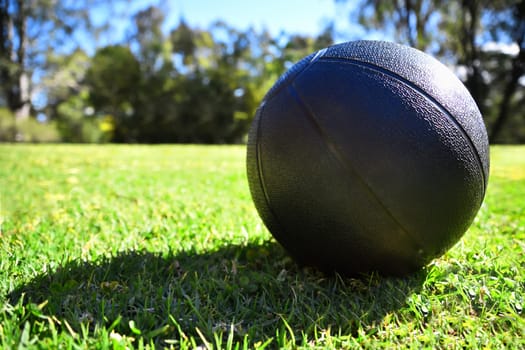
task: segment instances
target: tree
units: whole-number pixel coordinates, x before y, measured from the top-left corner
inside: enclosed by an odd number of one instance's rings
[[[510,16],[506,18],[499,16],[492,21],[493,25],[491,29],[493,39],[496,39],[502,34],[516,44],[519,49],[517,54],[511,60],[511,67],[506,75],[508,77],[504,86],[497,116],[489,134],[489,138],[492,143],[498,141],[503,128],[508,122],[511,116],[513,99],[519,90],[523,91],[523,87],[520,83],[520,78],[522,78],[525,72],[525,0],[513,1],[512,6],[504,7],[498,1],[493,5],[494,9],[506,13],[510,12]],[[523,108],[518,115],[524,120],[523,114],[525,111]]]
[[[523,0],[463,0],[455,2],[445,2],[434,0],[397,0],[393,1],[373,0],[361,0],[356,9],[360,24],[369,29],[392,29],[397,40],[435,55],[451,66],[464,69],[465,74],[461,77],[477,103],[488,125],[490,142],[506,141],[500,137],[504,126],[508,125],[511,118],[518,119],[524,114],[523,104],[517,103],[517,97],[523,95],[520,79],[524,75],[525,43],[525,5]],[[518,54],[510,55],[503,52],[495,52],[485,49],[486,43],[494,43],[498,46],[513,44],[519,48]],[[525,141],[525,134],[511,140],[516,141]],[[525,124],[525,120],[521,117],[520,123]]]
[[[42,112],[51,117],[55,115],[57,106],[66,100],[72,95],[80,95],[85,88],[84,84],[85,76],[91,62],[91,59],[85,51],[78,49],[69,54],[48,54],[46,64],[46,74],[41,80],[39,85],[40,93],[45,95],[46,101],[45,106],[39,106]]]
[[[160,8],[152,6],[138,12],[133,16],[135,27],[135,31],[132,37],[132,41],[136,43],[138,48],[137,53],[138,58],[141,64],[141,68],[145,74],[152,74],[162,66],[162,60],[170,62],[169,49],[167,52],[165,47],[166,41],[161,29],[161,26],[164,20],[164,15]]]
[[[523,0],[514,1],[462,0],[455,5],[444,8],[447,13],[443,18],[442,26],[447,34],[447,46],[442,46],[441,55],[448,49],[450,54],[456,56],[456,63],[467,68],[464,83],[476,101],[489,127],[489,139],[491,143],[503,141],[499,138],[504,126],[508,123],[511,112],[514,97],[520,88],[519,80],[524,74],[523,66],[525,55],[523,51],[525,30],[525,14]],[[509,45],[514,43],[520,50],[516,55],[510,55],[502,51],[483,49],[482,41]]]
[[[27,117],[31,110],[31,95],[34,81],[33,73],[46,70],[47,54],[52,51],[61,52],[66,48],[70,48],[76,33],[81,31],[94,33],[94,27],[91,21],[90,11],[100,5],[108,7],[108,3],[95,0],[84,0],[78,1],[68,0],[60,1],[38,0],[0,0],[0,103],[8,108],[19,118]]]
[[[441,5],[442,1],[424,0],[362,0],[357,7],[358,22],[367,28],[386,30],[392,31],[397,40],[424,51],[430,48],[430,44],[437,40],[434,19],[438,10],[443,6],[449,5]],[[342,3],[342,0],[335,0]]]
[[[466,68],[466,74],[463,80],[477,104],[482,114],[485,115],[488,92],[488,87],[483,78],[483,68],[481,61],[482,52],[478,43],[482,29],[481,16],[487,1],[471,0],[461,0],[441,8],[442,14],[439,29],[443,32],[443,36],[447,39],[441,45],[437,54],[442,57],[449,57],[451,63]]]
[[[109,117],[113,119],[115,126],[115,131],[114,140],[122,142],[131,140],[138,131],[133,121],[135,113],[134,107],[137,105],[137,86],[140,86],[142,77],[139,63],[128,47],[119,45],[114,45],[102,48],[98,50],[92,59],[91,64],[86,74],[85,83],[89,91],[89,99],[95,111],[95,113],[102,117]]]
[[[0,0],[0,84],[2,91],[2,96],[4,104],[18,117],[25,117],[29,115],[29,80],[26,69],[26,50],[28,41],[27,34],[27,23],[26,21],[28,9],[22,0]]]

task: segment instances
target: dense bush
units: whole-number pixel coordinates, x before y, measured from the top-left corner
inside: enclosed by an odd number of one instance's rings
[[[54,122],[46,123],[39,122],[35,119],[30,117],[17,120],[10,111],[4,108],[0,108],[0,142],[58,142],[62,140]]]

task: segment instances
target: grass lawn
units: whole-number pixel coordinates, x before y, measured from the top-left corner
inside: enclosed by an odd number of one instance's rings
[[[418,274],[401,279],[366,276],[361,279],[324,276],[313,270],[298,268],[264,228],[251,202],[244,169],[244,146],[138,146],[0,145],[0,348],[135,348],[156,347],[191,348],[399,348],[525,348],[525,147],[492,147],[490,186],[483,207],[469,231],[453,249]]]

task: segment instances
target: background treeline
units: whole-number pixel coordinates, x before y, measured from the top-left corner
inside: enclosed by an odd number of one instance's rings
[[[94,20],[99,11],[113,12],[118,17],[125,1],[102,2],[94,0],[68,1],[24,0],[0,0],[0,141],[129,142],[160,143],[240,143],[244,141],[256,108],[266,92],[280,75],[295,62],[311,52],[341,40],[358,38],[337,29],[336,18],[316,36],[282,34],[274,37],[264,30],[238,30],[219,20],[206,28],[191,27],[183,19],[166,31],[163,4],[138,11],[126,19],[127,33],[117,42],[99,44],[99,39],[114,29],[109,21]],[[452,68],[470,90],[484,116],[492,143],[525,143],[525,1],[360,0],[357,5],[348,6],[351,1],[335,0],[346,20],[360,25],[373,37],[394,40],[411,45],[434,55]],[[89,53],[87,42],[96,49]]]

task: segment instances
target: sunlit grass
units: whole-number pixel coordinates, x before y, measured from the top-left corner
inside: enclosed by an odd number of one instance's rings
[[[370,276],[359,279],[324,276],[312,270],[298,268],[266,231],[253,207],[246,182],[244,164],[244,146],[132,146],[0,145],[1,234],[0,238],[0,347],[81,348],[171,347],[268,348],[324,347],[329,348],[521,348],[525,346],[525,147],[492,147],[490,184],[484,205],[470,230],[456,246],[421,273],[400,280]]]

